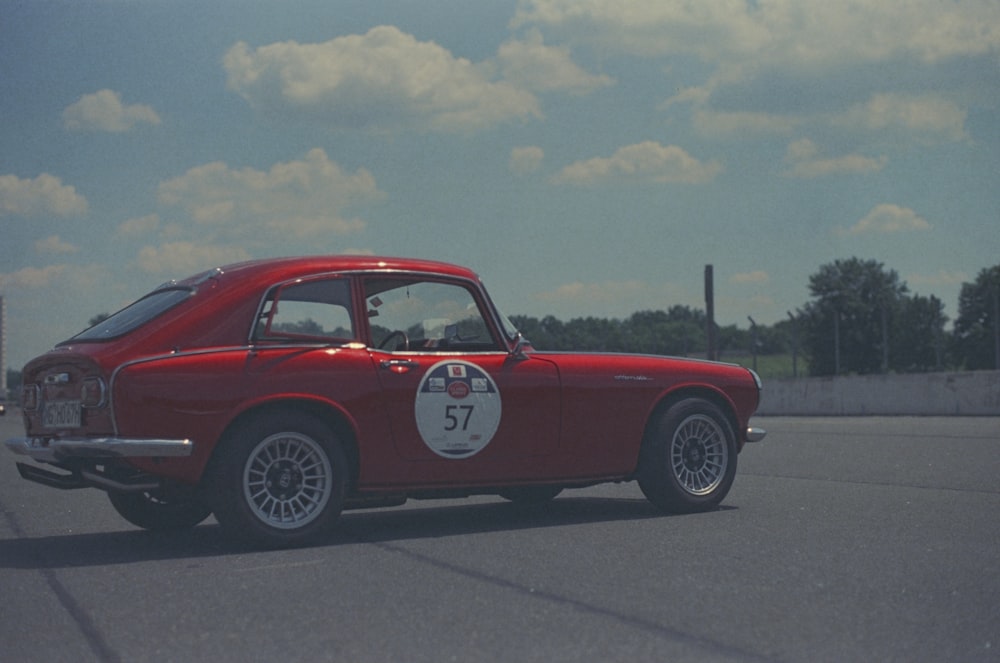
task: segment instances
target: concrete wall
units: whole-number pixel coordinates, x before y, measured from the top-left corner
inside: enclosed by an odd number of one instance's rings
[[[1000,371],[977,371],[973,372],[938,373],[765,380],[759,415],[933,415],[1000,416]]]

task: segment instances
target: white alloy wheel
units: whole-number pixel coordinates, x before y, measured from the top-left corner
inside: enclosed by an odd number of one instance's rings
[[[718,487],[723,480],[728,463],[729,450],[725,434],[718,422],[705,414],[695,414],[684,419],[675,431],[671,442],[669,462],[673,473],[681,487],[692,495],[700,496],[709,494]]]
[[[637,477],[642,493],[654,504],[664,511],[672,513],[696,513],[716,508],[729,492],[735,477],[738,454],[735,435],[729,418],[719,406],[705,399],[694,397],[680,400],[656,415],[647,428],[639,458]]]
[[[280,432],[264,438],[252,450],[247,458],[243,472],[243,491],[247,506],[255,517],[267,526],[284,530],[298,529],[310,523],[322,514],[333,493],[335,483],[332,468],[327,455],[317,441],[300,432]]]

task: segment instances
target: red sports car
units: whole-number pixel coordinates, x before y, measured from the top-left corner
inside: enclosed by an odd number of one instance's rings
[[[456,265],[409,259],[337,256],[270,259],[230,265],[167,284],[26,364],[22,397],[26,436],[5,441],[8,448],[39,463],[17,463],[22,477],[55,488],[95,487],[106,491],[114,508],[132,524],[153,529],[192,527],[213,513],[225,531],[266,546],[298,545],[317,537],[345,508],[400,504],[407,499],[497,494],[516,502],[544,502],[563,489],[635,479],[650,501],[667,512],[700,512],[717,506],[730,490],[744,443],[763,439],[764,431],[748,426],[759,399],[760,380],[752,371],[735,365],[657,356],[568,353],[536,350],[493,305],[476,273]]]

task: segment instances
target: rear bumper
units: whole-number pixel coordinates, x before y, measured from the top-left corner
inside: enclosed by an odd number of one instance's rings
[[[138,439],[111,437],[103,438],[13,438],[5,441],[5,446],[14,453],[28,456],[37,461],[53,463],[73,458],[85,458],[89,459],[104,458],[153,457],[186,457],[192,454],[194,446],[192,440],[152,439]]]

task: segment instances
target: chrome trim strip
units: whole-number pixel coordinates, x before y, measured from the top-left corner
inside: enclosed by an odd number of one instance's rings
[[[764,439],[766,435],[766,430],[761,428],[753,427],[748,427],[746,433],[746,442],[758,442]]]
[[[161,457],[188,457],[193,453],[194,443],[188,439],[179,440],[163,439],[135,439],[111,437],[99,438],[12,438],[4,441],[5,446],[14,453],[28,456],[39,462],[57,462],[71,457],[90,458]]]

